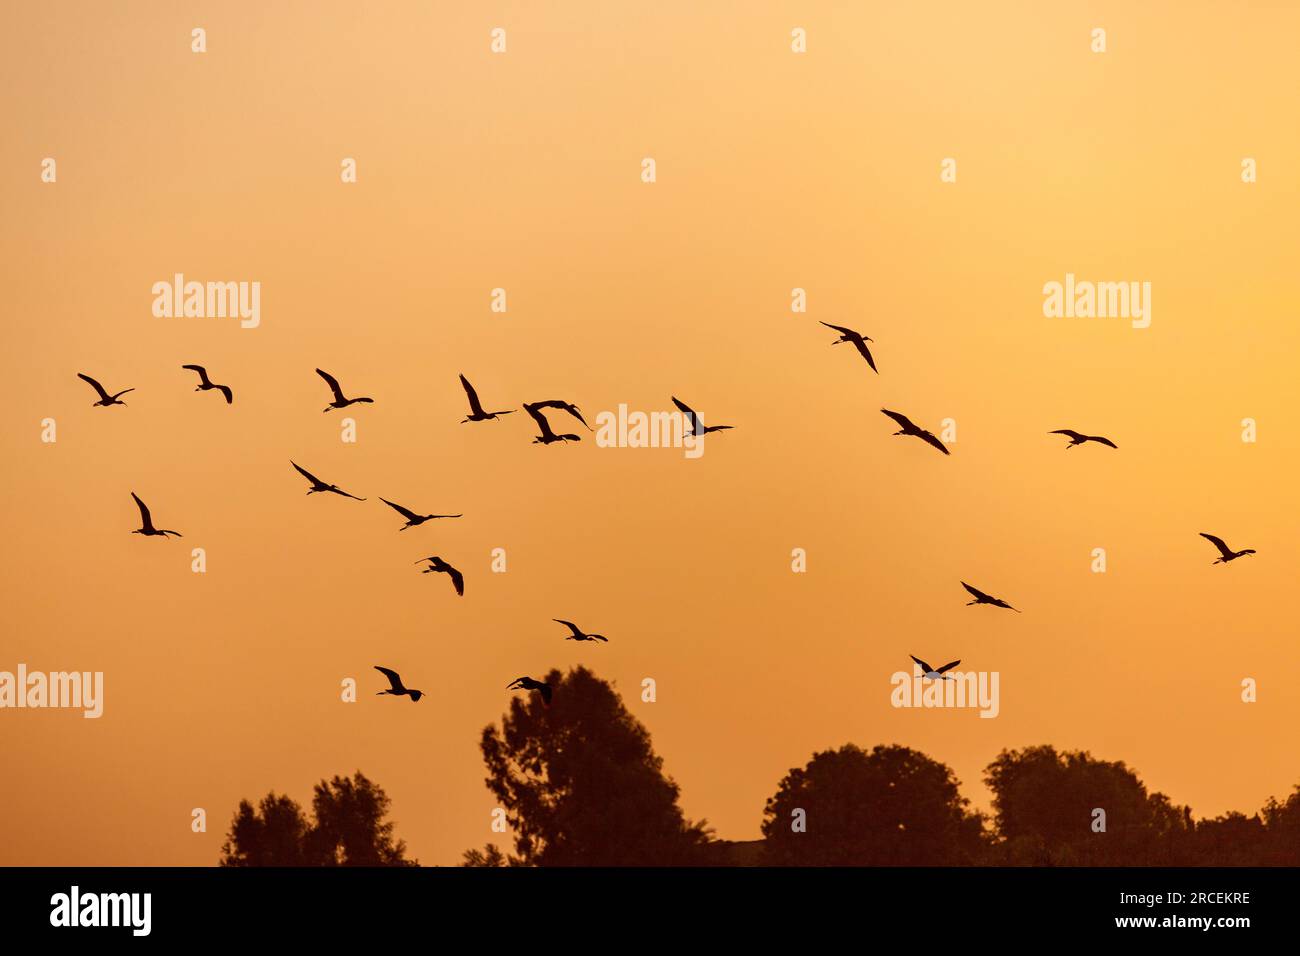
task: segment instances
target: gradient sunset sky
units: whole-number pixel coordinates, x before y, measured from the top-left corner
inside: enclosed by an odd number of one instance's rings
[[[731,839],[757,839],[764,802],[788,769],[843,743],[904,743],[950,765],[977,806],[988,807],[981,769],[1003,748],[1048,743],[1130,763],[1148,784],[1203,816],[1255,808],[1299,782],[1296,624],[1300,199],[1300,8],[1290,3],[570,2],[522,3],[8,3],[0,17],[0,269],[3,273],[4,631],[0,669],[104,671],[106,712],[0,710],[0,864],[214,864],[237,801],[277,790],[307,803],[315,780],[360,769],[389,792],[397,833],[423,864],[451,864],[495,835],[477,738],[508,707],[510,679],[582,663],[616,684],[681,788],[684,811]],[[699,461],[672,450],[533,445],[527,415],[467,426],[458,372],[473,380],[489,409],[565,397],[585,410],[668,410],[674,394],[733,431],[709,438]],[[889,679],[912,655],[1001,674],[1001,714],[891,708]],[[151,286],[179,272],[195,280],[260,281],[262,322],[153,317]],[[1065,277],[1152,283],[1152,322],[1044,318],[1042,287]],[[317,365],[377,403],[352,410],[359,441],[345,445]],[[951,458],[893,432],[882,405],[932,428],[956,420]],[[818,320],[855,327],[875,339],[876,376]],[[404,532],[379,495],[423,511],[466,515]],[[438,553],[466,571],[466,597],[412,562]],[[289,458],[368,501],[306,494]],[[378,663],[431,695],[417,704],[383,697]],[[127,408],[96,408],[79,371],[130,393]],[[141,538],[132,490],[181,541]],[[961,579],[1008,600],[1024,613],[967,607]],[[235,390],[234,406],[193,389],[193,362]],[[1111,437],[1120,447],[1063,450],[1062,426]],[[1202,530],[1260,553],[1221,567]],[[609,635],[609,645],[573,644],[553,617]],[[358,703],[339,701],[342,678],[359,680]],[[508,290],[508,314],[488,310],[494,287]],[[358,183],[339,182],[342,158],[357,159]],[[505,55],[489,51],[492,27],[508,31]],[[491,549],[506,549],[508,573],[490,573]],[[791,573],[791,549],[807,549],[808,573]],[[190,572],[193,547],[207,549],[208,573]],[[794,287],[808,290],[807,314],[790,312]],[[1090,52],[1092,28],[1106,28],[1108,52]],[[939,181],[944,157],[958,160],[957,183]],[[190,52],[192,28],[207,30],[207,53]],[[1258,183],[1240,181],[1244,157],[1257,159]],[[40,182],[43,158],[57,159],[57,183]],[[657,160],[657,183],[640,181],[642,158]],[[1259,681],[1258,703],[1240,701],[1246,677]],[[190,832],[194,807],[206,808],[207,833]],[[639,701],[644,677],[657,680],[657,702]],[[791,53],[793,28],[807,30],[807,53]],[[41,442],[42,419],[57,420],[57,443]],[[1241,441],[1242,419],[1258,421],[1258,442]],[[1107,549],[1108,573],[1090,571],[1096,547]]]

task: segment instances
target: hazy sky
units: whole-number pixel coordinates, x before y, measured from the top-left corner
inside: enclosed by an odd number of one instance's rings
[[[684,810],[731,839],[756,839],[764,803],[786,771],[828,746],[900,742],[948,763],[982,806],[981,770],[1002,748],[1048,743],[1130,763],[1148,784],[1204,815],[1255,808],[1300,781],[1293,745],[1300,714],[1293,599],[1299,550],[1296,407],[1300,8],[1288,3],[575,3],[8,3],[0,27],[0,258],[5,294],[3,448],[5,624],[0,669],[104,671],[103,718],[56,710],[0,710],[0,864],[213,864],[237,801],[278,790],[306,802],[316,779],[361,769],[390,793],[398,833],[423,863],[450,863],[494,837],[477,737],[506,710],[511,678],[584,663],[615,683],[682,789]],[[677,450],[532,445],[528,417],[464,426],[463,371],[491,409],[565,397],[585,410],[668,410],[671,394],[734,428],[689,461]],[[1001,674],[1001,714],[891,708],[889,678],[914,655]],[[151,286],[180,272],[192,279],[261,282],[261,322],[153,317]],[[1151,283],[1151,320],[1044,318],[1042,286],[1065,278]],[[317,365],[377,403],[351,410],[359,440],[345,445]],[[893,432],[882,405],[933,429],[955,420],[951,458]],[[466,517],[406,531],[376,497]],[[875,339],[876,376],[818,320],[857,327]],[[370,501],[307,495],[289,458]],[[466,597],[412,562],[438,553],[466,571]],[[431,695],[417,704],[383,697],[378,663]],[[183,540],[141,538],[132,490]],[[129,393],[126,408],[95,408],[79,371]],[[235,405],[193,390],[192,361],[235,389]],[[961,579],[1008,600],[1024,614],[966,605]],[[1120,447],[1063,450],[1062,426],[1111,437]],[[1218,567],[1203,530],[1259,555]],[[610,636],[608,645],[566,643],[557,616]],[[358,703],[339,701],[343,678],[359,680]],[[791,289],[807,289],[808,313],[791,313]],[[506,549],[508,572],[490,573],[491,549]],[[507,53],[489,51],[492,27],[506,29]],[[509,312],[488,310],[495,287],[507,289]],[[207,53],[191,53],[192,28],[207,29]],[[358,182],[339,181],[343,158],[356,158]],[[807,573],[791,572],[791,549],[807,549]],[[1258,681],[1258,703],[1241,702],[1242,679]],[[208,811],[207,833],[190,832],[194,807]],[[957,159],[957,182],[939,181],[943,158]],[[1090,52],[1092,28],[1107,30],[1107,52]],[[1244,157],[1257,159],[1258,183],[1241,182]],[[194,547],[207,550],[207,573],[190,572]],[[657,702],[639,701],[643,678],[657,680]],[[807,30],[807,53],[791,52],[793,28]],[[1258,442],[1242,442],[1242,419],[1258,421]],[[57,182],[41,182],[43,158],[57,160]],[[1108,571],[1092,572],[1093,548],[1106,548]]]

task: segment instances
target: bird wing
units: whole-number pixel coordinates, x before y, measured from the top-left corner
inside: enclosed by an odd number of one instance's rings
[[[1092,436],[1089,440],[1117,449],[1118,446],[1110,440],[1104,437],[1098,436]]]
[[[344,399],[339,383],[334,377],[318,368],[314,370],[324,379],[331,389],[337,401],[343,401]]]
[[[566,411],[582,423],[588,430],[592,430],[590,425],[586,421],[576,406],[570,405],[563,406]]]
[[[909,655],[913,661],[914,661],[922,668],[923,672],[928,673],[932,671],[932,669],[929,664],[918,658],[913,655]]]
[[[233,404],[233,393],[231,388],[225,385],[219,385],[215,387],[224,395],[227,404]]]
[[[851,337],[856,336],[859,334],[854,330],[824,322],[819,323],[838,332]]]
[[[421,517],[413,512],[393,502],[387,500],[380,497],[381,501],[405,517],[409,520],[414,520]]]
[[[458,595],[463,597],[464,593],[464,576],[459,570],[447,564],[445,569],[451,578],[453,584]]]
[[[936,672],[941,674],[959,665],[962,661],[957,660],[941,666],[943,667],[938,668]]]
[[[1231,550],[1223,540],[1217,536],[1206,533],[1200,533],[1200,535],[1210,541],[1220,552],[1225,558],[1233,554]]]
[[[537,424],[542,433],[541,437],[554,437],[554,433],[550,427],[548,421],[540,410],[537,404],[532,405],[525,403],[523,408]]]
[[[390,683],[392,690],[400,692],[405,690],[400,677],[396,672],[391,669],[375,665],[374,668],[386,676]]]
[[[935,435],[927,430],[920,430],[918,437],[947,455],[951,454],[949,450],[942,441],[938,439]]]
[[[1086,437],[1079,432],[1069,429],[1060,429],[1049,432],[1049,434],[1056,434],[1065,435],[1075,440],[1082,440]]]
[[[515,679],[508,684],[506,689],[510,689],[515,688],[515,685],[522,685],[524,682],[530,680],[526,676]]]
[[[131,494],[137,505],[141,514],[142,528],[153,530],[154,526],[152,524],[150,512],[148,508],[142,500],[133,492]]]
[[[583,636],[583,631],[571,622],[560,619],[552,619],[555,621],[564,625],[569,628],[574,636]]]
[[[553,690],[549,684],[542,684],[537,688],[541,694],[544,700],[548,705],[551,703]]]
[[[291,464],[299,473],[305,477],[314,485],[325,485],[316,477],[291,460]]]
[[[906,430],[916,428],[913,422],[906,416],[902,414],[882,408],[881,412],[892,419],[901,427]]]
[[[199,374],[201,382],[206,385],[210,385],[211,384],[204,366],[192,364],[182,365],[183,369],[191,370],[196,372]]]
[[[485,414],[477,394],[476,391],[464,375],[462,373],[459,377],[468,399],[472,413],[478,415]]]
[[[698,417],[695,411],[689,406],[675,397],[670,398],[673,403],[686,417],[690,424],[691,431],[698,435],[700,426]]]
[[[878,373],[874,360],[863,338],[857,336],[853,341],[857,349],[866,360],[871,368]]]
[[[991,596],[969,585],[964,582],[961,582],[963,587],[973,596],[980,600],[986,600],[990,601],[994,600]]]
[[[92,386],[97,392],[103,400],[107,401],[111,398],[100,383],[84,373],[78,373],[78,377]]]

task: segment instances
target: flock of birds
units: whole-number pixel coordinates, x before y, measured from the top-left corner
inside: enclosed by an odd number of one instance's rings
[[[881,412],[900,427],[893,435],[919,438],[945,455],[951,454],[943,441],[930,431],[919,426],[902,413],[882,408]],[[874,340],[853,329],[823,322],[819,323],[840,334],[832,344],[852,343],[874,373],[880,374],[868,344]],[[1088,435],[1069,428],[1054,429],[1047,434],[1061,435],[1070,438],[1065,450],[1091,442],[1114,449],[1119,448],[1112,440],[1103,436]],[[1243,556],[1257,553],[1253,549],[1233,550],[1220,537],[1203,532],[1199,534],[1215,546],[1221,556],[1213,564],[1227,563]],[[985,605],[1021,612],[1005,601],[995,597],[963,581],[962,586],[973,598],[967,605]],[[944,673],[960,664],[960,659],[936,669],[913,655],[912,660],[920,667],[924,678],[932,680],[953,680]]]
[[[522,408],[537,426],[538,434],[532,442],[545,445],[582,440],[578,434],[554,431],[546,412],[564,412],[592,431],[577,404],[559,399],[522,403]],[[947,456],[951,453],[942,440],[901,413],[884,408],[880,411],[900,427],[893,435],[918,438]],[[487,411],[469,380],[462,373],[459,377],[470,409],[462,424],[495,421],[515,412],[514,408]],[[874,340],[853,329],[823,322],[819,323],[839,334],[832,344],[852,344],[874,373],[880,374],[868,344]],[[464,596],[464,573],[440,556],[432,555],[417,560],[424,574],[446,574],[458,596]],[[348,397],[335,377],[319,368],[315,370],[328,386],[333,398],[322,411],[343,410],[354,404],[373,404],[375,400],[368,396]],[[380,496],[379,500],[406,520],[399,530],[404,531],[434,520],[461,518],[461,514],[421,514]],[[734,428],[730,425],[706,425],[696,411],[674,396],[671,401],[682,414],[689,433],[700,436]],[[310,483],[306,494],[329,493],[359,501],[367,500],[324,481],[290,459],[291,466]],[[141,516],[141,527],[131,533],[154,537],[182,537],[178,531],[156,527],[146,503],[131,492]],[[200,376],[195,391],[219,391],[228,405],[233,404],[233,391],[229,386],[212,382],[204,365],[187,364],[180,367]],[[130,388],[110,393],[99,381],[81,372],[77,376],[91,386],[99,396],[93,407],[126,406],[120,397],[135,390]],[[405,687],[399,674],[388,668],[375,666],[391,684],[378,695],[406,696],[416,703],[424,692]],[[1108,438],[1062,428],[1047,433],[1070,438],[1065,450],[1091,442],[1117,450],[1118,446]],[[507,684],[507,689],[539,692],[545,706],[551,705],[553,687],[524,675]],[[1232,550],[1220,536],[1201,533],[1220,553],[1214,564],[1225,563],[1256,553],[1254,549]],[[1021,612],[1012,605],[963,581],[962,586],[974,600],[966,602]],[[565,640],[581,642],[608,642],[604,635],[586,632],[571,621],[552,619],[570,630]],[[936,669],[913,655],[925,678],[933,680],[952,680],[944,673],[961,663],[957,660]]]
[[[522,403],[522,407],[539,429],[533,443],[546,445],[558,442],[581,441],[581,436],[570,433],[556,433],[546,413],[552,410],[566,413],[591,431],[591,427],[576,404],[561,399]],[[470,381],[462,373],[459,377],[469,405],[469,413],[460,423],[473,423],[498,420],[517,409],[486,410]],[[465,595],[465,574],[441,556],[431,555],[414,562],[423,566],[421,573],[447,574],[458,597]],[[316,372],[328,386],[332,397],[323,412],[345,409],[354,404],[373,404],[375,400],[367,396],[348,397],[334,375],[318,368]],[[417,527],[431,520],[462,518],[462,514],[422,514],[381,496],[378,500],[405,519],[399,531]],[[290,459],[290,464],[310,484],[306,494],[328,493],[359,501],[367,500],[321,479]],[[98,380],[79,372],[78,377],[90,385],[99,397],[92,407],[127,406],[120,397],[136,390],[130,387],[111,394]],[[146,536],[182,537],[181,532],[155,527],[149,508],[139,496],[131,492],[141,516],[141,527],[132,532]],[[399,674],[390,668],[375,666],[387,678],[390,686],[377,695],[405,696],[416,703],[425,693],[405,686]],[[196,391],[216,390],[222,394],[227,405],[233,404],[233,391],[229,386],[212,382],[205,367],[196,363],[180,366],[200,376]],[[553,690],[550,685],[523,675],[511,682],[506,689],[538,692],[545,706],[550,706]],[[685,417],[691,431],[700,435],[731,429],[729,425],[705,426],[693,409],[674,397],[673,402]],[[564,639],[579,642],[609,642],[604,635],[586,632],[572,621],[553,619],[570,631]]]

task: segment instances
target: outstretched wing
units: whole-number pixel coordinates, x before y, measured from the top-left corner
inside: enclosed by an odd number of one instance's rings
[[[701,428],[699,419],[695,411],[689,406],[675,397],[670,398],[673,403],[685,416],[690,425],[691,431],[696,434],[701,434]]]
[[[852,337],[858,336],[858,334],[855,330],[835,325],[823,321],[819,323],[840,333],[847,336]]]
[[[906,415],[882,408],[881,412],[895,421],[903,430],[915,430],[916,426]]]
[[[108,401],[110,397],[100,383],[84,373],[78,373],[78,377],[92,386],[104,401]]]
[[[451,579],[457,594],[463,597],[464,593],[464,575],[457,569],[448,564],[445,569]]]
[[[326,382],[332,391],[336,401],[343,401],[344,397],[341,391],[338,381],[332,376],[319,368],[315,370]]]
[[[973,596],[979,600],[993,601],[994,599],[989,595],[969,585],[964,582],[961,582],[963,587]]]
[[[415,513],[393,502],[387,500],[380,497],[381,501],[409,520],[414,520],[421,517]]]
[[[542,684],[538,689],[544,701],[548,705],[551,703],[553,690],[549,684]]]
[[[291,460],[291,465],[310,482],[314,485],[325,485],[318,478]]]
[[[923,672],[928,673],[932,671],[932,669],[929,664],[918,658],[913,655],[909,655],[913,661],[917,663],[921,667]]]
[[[1100,436],[1093,436],[1089,439],[1095,442],[1117,449],[1117,445],[1107,438]]]
[[[396,672],[391,669],[375,665],[373,668],[382,673],[389,680],[392,690],[400,692],[405,690],[400,677]]]
[[[132,497],[135,501],[141,514],[142,525],[142,529],[155,530],[152,524],[150,511],[143,501],[133,492],[131,492]]]
[[[560,619],[552,619],[555,621],[564,625],[569,628],[574,636],[580,636],[584,633],[574,623]]]
[[[228,405],[233,403],[233,393],[231,388],[225,385],[219,385],[215,387],[223,394]]]
[[[524,409],[536,423],[541,432],[541,437],[545,438],[554,437],[554,433],[550,427],[548,421],[537,405],[531,405],[526,402],[523,406]]]
[[[1220,552],[1225,557],[1232,555],[1232,551],[1222,539],[1214,535],[1206,533],[1200,533],[1200,535],[1210,541]]]
[[[1076,441],[1081,441],[1085,439],[1085,436],[1078,432],[1070,429],[1060,429],[1049,432],[1049,434],[1056,434],[1065,435]]]
[[[193,364],[182,365],[183,369],[195,371],[199,376],[202,384],[207,385],[211,384],[207,373],[204,366]]]
[[[472,413],[476,415],[483,415],[484,411],[477,394],[476,391],[464,375],[460,374],[460,381],[466,393]]]
[[[933,434],[927,430],[920,430],[918,437],[947,455],[951,454],[949,450],[942,441]]]
[[[961,660],[957,660],[941,666],[943,667],[938,668],[936,672],[941,674],[960,664]]]
[[[872,355],[863,337],[858,337],[853,339],[856,348],[865,359],[874,372],[878,372]]]

